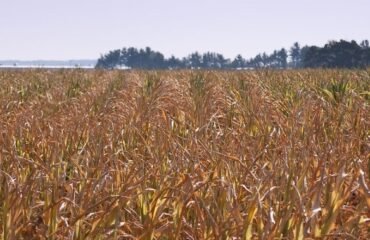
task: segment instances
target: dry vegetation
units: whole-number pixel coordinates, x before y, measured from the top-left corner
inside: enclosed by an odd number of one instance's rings
[[[336,239],[364,239],[370,235],[370,71],[323,70],[232,72],[181,71],[155,72],[125,71],[44,70],[4,71],[0,72],[0,229],[1,239],[252,239],[298,239],[324,237]]]

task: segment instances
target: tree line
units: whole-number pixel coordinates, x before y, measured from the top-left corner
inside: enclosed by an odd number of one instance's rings
[[[113,50],[101,56],[97,61],[96,68],[111,69],[123,67],[137,69],[221,69],[271,68],[275,69],[296,68],[361,68],[370,66],[370,49],[368,40],[364,40],[359,44],[355,41],[349,41],[342,40],[338,41],[330,41],[322,47],[314,46],[305,46],[301,47],[299,43],[294,43],[288,51],[284,48],[274,51],[270,54],[265,53],[259,54],[252,58],[246,59],[240,54],[233,59],[225,58],[221,53],[207,52],[202,54],[198,52],[192,53],[181,59],[174,56],[167,58],[161,53],[153,50],[149,47],[142,49],[138,49],[133,47]]]

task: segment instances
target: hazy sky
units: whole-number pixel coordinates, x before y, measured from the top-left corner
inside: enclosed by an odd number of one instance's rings
[[[359,41],[370,38],[370,0],[364,0],[216,0],[130,0],[0,0],[0,59],[18,59],[22,60],[39,59],[66,59],[97,58],[108,50],[131,46],[138,47],[149,46],[169,56],[173,54],[182,57],[193,51],[214,51],[222,53],[227,57],[234,58],[237,53],[241,53],[244,57],[251,57],[260,52],[268,52],[283,47],[289,48],[293,42],[298,41],[303,44],[316,45],[324,45],[328,40],[351,39]]]

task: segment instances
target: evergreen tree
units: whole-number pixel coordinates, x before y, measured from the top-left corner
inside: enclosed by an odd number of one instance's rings
[[[277,54],[279,61],[279,67],[283,68],[284,70],[287,66],[287,59],[288,55],[286,50],[284,49],[286,48],[282,48]]]
[[[301,57],[301,50],[300,46],[298,42],[295,42],[291,48],[290,49],[290,54],[292,61],[292,67],[295,68],[300,67]]]
[[[191,68],[200,68],[202,63],[202,59],[201,55],[197,52],[193,53],[189,56],[189,63]]]
[[[369,41],[367,40],[363,40],[360,45],[363,49],[366,49],[370,48],[369,45]]]
[[[239,69],[240,68],[244,68],[246,65],[246,61],[239,53],[234,60],[233,60],[231,64],[231,68]]]

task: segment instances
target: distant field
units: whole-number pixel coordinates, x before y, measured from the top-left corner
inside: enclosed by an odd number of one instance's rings
[[[3,239],[275,239],[297,239],[326,237],[330,239],[366,239],[370,234],[370,70],[352,70],[240,71],[128,71],[40,70],[0,70],[0,233]]]

